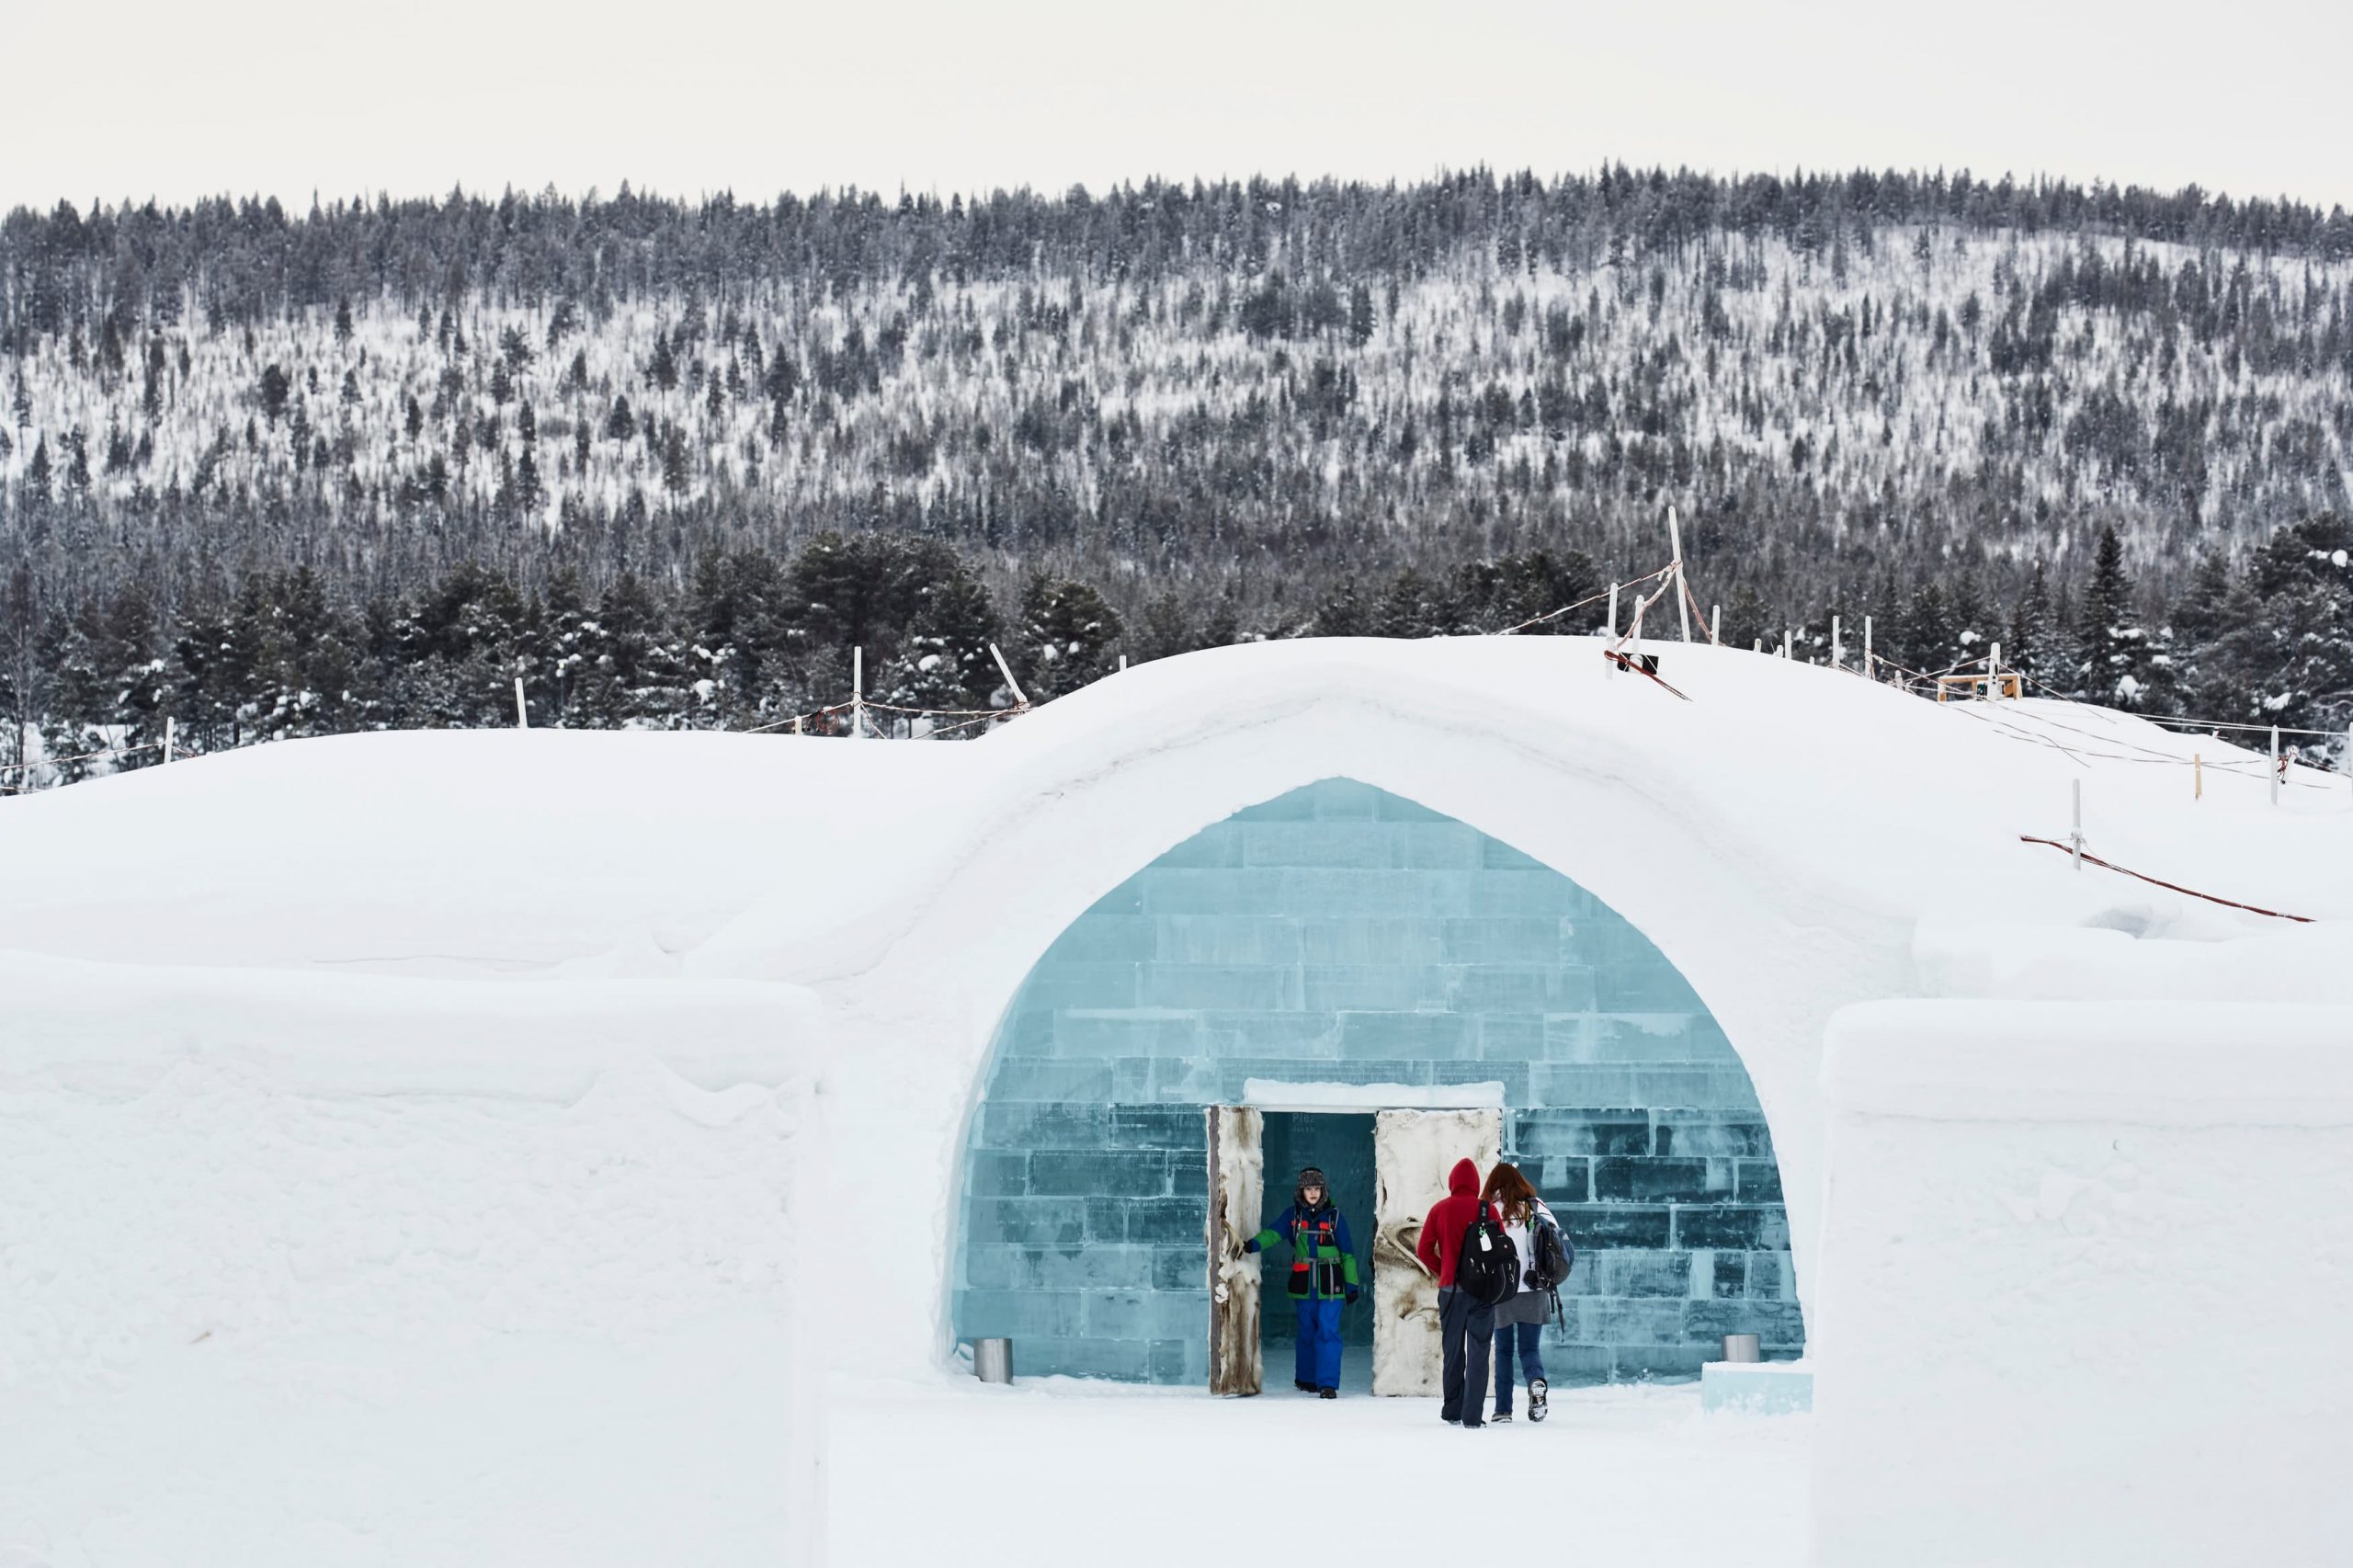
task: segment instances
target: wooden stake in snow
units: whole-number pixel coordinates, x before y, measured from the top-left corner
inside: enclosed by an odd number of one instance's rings
[[[2082,829],[2082,801],[2081,779],[2071,780],[2073,799],[2073,826],[2070,836],[2075,870],[2078,873],[2082,870],[2085,838]]]
[[[1668,514],[1671,558],[1675,588],[1677,599],[1681,640],[1688,643],[1690,640],[1689,611],[1689,597],[1686,584],[1679,538],[1679,528],[1676,509],[1671,506]]]
[[[1831,659],[1833,668],[1843,668],[1843,629],[1841,617],[1834,614],[1832,618],[1831,639]]]
[[[163,763],[167,766],[173,759],[175,741],[175,720],[167,715],[162,754]]]
[[[1863,674],[1866,679],[1875,679],[1875,665],[1872,647],[1873,618],[1867,614],[1864,622],[1863,656]]]
[[[2270,804],[2275,807],[2279,804],[2280,784],[2283,769],[2280,755],[2279,727],[2271,726],[2270,736],[2270,752],[2271,761],[2269,791]]]
[[[524,678],[519,675],[515,677],[514,687],[518,729],[528,730],[529,724],[525,696]]]
[[[1722,607],[1719,602],[1711,607],[1710,629],[1711,642],[1721,646],[1721,623]]]
[[[989,650],[1009,690],[1012,694],[1017,707],[1025,709],[1028,705],[1028,699],[1010,670],[996,644],[990,642]]]
[[[2193,754],[2193,771],[2194,799],[2202,801],[2202,754]]]
[[[1780,654],[1781,658],[1788,659],[1792,656],[1793,632],[1790,629],[1785,628]]]

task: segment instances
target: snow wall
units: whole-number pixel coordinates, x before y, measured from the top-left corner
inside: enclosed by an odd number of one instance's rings
[[[790,1562],[822,1522],[821,1437],[794,1359],[817,1350],[795,1323],[801,1256],[790,1214],[813,1155],[805,1062],[816,1031],[812,999],[791,986],[622,982],[536,985],[109,966],[0,954],[9,1015],[0,1051],[0,1562],[52,1564]]]
[[[1824,1077],[1831,1119],[1827,1201],[1813,1312],[1836,1346],[1817,1363],[1813,1497],[1816,1560],[1824,1568],[2045,1564],[2075,1568],[2342,1561],[2353,1534],[2353,1492],[2343,1484],[2344,1434],[2353,1426],[2353,1364],[2343,1352],[2346,1309],[2352,1301],[2353,1007],[2230,1003],[1915,1001],[1859,1005],[1833,1019]]]

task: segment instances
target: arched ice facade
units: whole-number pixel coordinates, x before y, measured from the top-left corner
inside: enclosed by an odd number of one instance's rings
[[[1086,909],[1038,960],[1000,1025],[968,1127],[951,1278],[951,1334],[1015,1337],[1023,1370],[1186,1383],[1203,1380],[1208,1345],[1204,1105],[1244,1102],[1252,1081],[1416,1086],[1501,1083],[1506,1152],[1534,1179],[1583,1251],[1546,1352],[1555,1381],[1693,1375],[1728,1332],[1759,1333],[1769,1354],[1796,1355],[1804,1343],[1779,1169],[1764,1112],[1733,1043],[1680,971],[1631,923],[1565,875],[1463,823],[1370,785],[1330,778],[1245,809],[1169,848]],[[1368,1248],[1372,1215],[1352,1216],[1358,1255]],[[1280,1296],[1269,1294],[1269,1324],[1280,1332]]]

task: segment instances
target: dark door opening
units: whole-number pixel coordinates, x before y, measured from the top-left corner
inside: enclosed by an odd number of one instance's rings
[[[1313,1165],[1324,1171],[1335,1201],[1346,1220],[1361,1288],[1358,1303],[1342,1309],[1342,1392],[1362,1393],[1370,1390],[1374,1315],[1370,1258],[1375,1215],[1374,1117],[1370,1114],[1266,1111],[1262,1142],[1265,1178],[1261,1221],[1270,1229],[1283,1210],[1293,1203],[1297,1176],[1303,1166]],[[1294,1376],[1299,1315],[1288,1290],[1290,1259],[1288,1247],[1275,1245],[1261,1253],[1261,1307],[1265,1385],[1270,1392],[1286,1391]]]

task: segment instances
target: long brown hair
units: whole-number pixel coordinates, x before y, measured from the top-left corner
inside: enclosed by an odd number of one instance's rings
[[[1482,1202],[1499,1203],[1507,1221],[1526,1222],[1538,1198],[1537,1192],[1518,1167],[1510,1163],[1499,1162],[1488,1175],[1482,1196]]]

